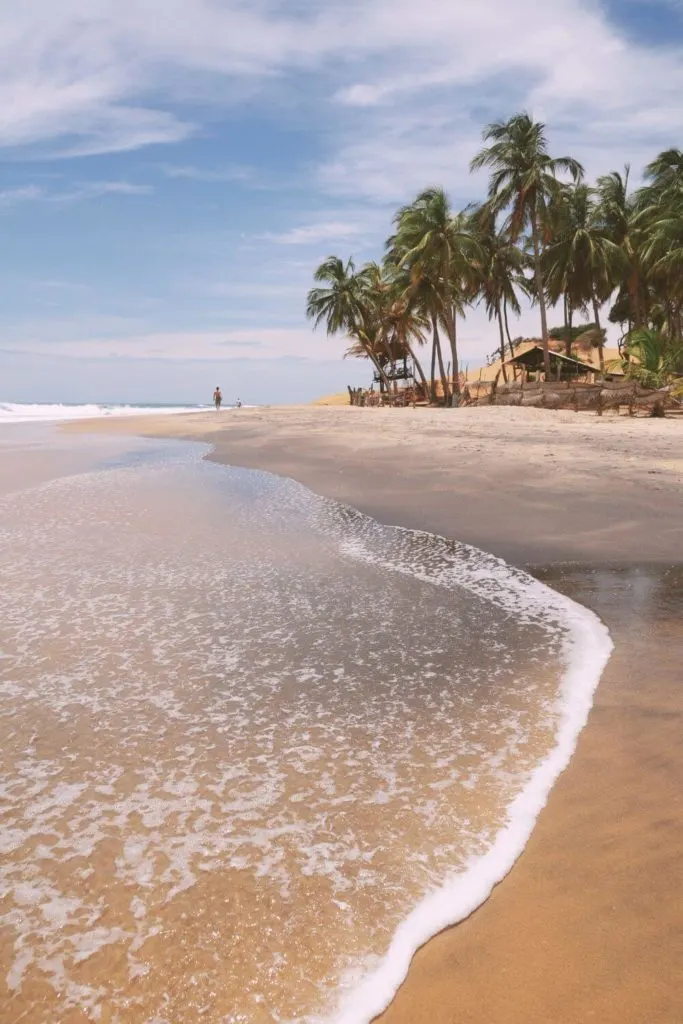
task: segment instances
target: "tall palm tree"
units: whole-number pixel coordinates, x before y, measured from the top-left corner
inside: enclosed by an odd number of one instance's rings
[[[363,307],[373,310],[374,318],[381,328],[378,341],[393,371],[398,360],[407,358],[411,359],[425,389],[428,385],[422,368],[414,347],[424,344],[426,331],[430,324],[407,293],[400,276],[392,266],[382,266],[375,262],[370,262],[363,265],[358,275]]]
[[[428,385],[423,369],[416,353],[416,347],[425,343],[425,335],[429,327],[429,320],[407,296],[394,293],[393,300],[386,310],[384,321],[386,331],[390,340],[390,344],[405,357],[410,358],[419,377],[426,394]]]
[[[553,304],[564,298],[567,320],[567,355],[571,353],[573,311],[591,305],[597,330],[600,367],[604,372],[604,339],[600,322],[600,304],[608,298],[618,283],[626,262],[622,249],[608,237],[607,231],[598,219],[595,201],[595,190],[584,184],[564,186],[552,205],[554,237],[544,252],[543,262],[548,299]]]
[[[647,167],[645,173],[647,184],[637,192],[636,200],[639,211],[636,222],[645,230],[642,240],[642,258],[645,266],[652,299],[650,318],[653,322],[657,321],[670,337],[683,337],[683,152],[677,148],[662,152]]]
[[[363,265],[357,275],[360,302],[366,327],[370,318],[373,323],[374,352],[381,353],[380,362],[384,365],[389,364],[393,378],[396,360],[396,351],[391,346],[385,323],[386,312],[391,302],[390,291],[390,283],[380,265],[375,262],[368,262]]]
[[[450,395],[452,406],[458,406],[460,394],[456,318],[463,308],[463,280],[470,267],[472,257],[478,248],[465,216],[453,216],[445,191],[441,188],[431,187],[420,193],[412,203],[400,209],[394,219],[396,231],[387,244],[389,260],[395,265],[405,267],[415,284],[427,281],[434,297],[433,325],[442,324],[449,340],[451,350],[453,383]]]
[[[436,378],[437,365],[441,382],[444,403],[449,401],[449,388],[443,356],[439,330],[439,321],[442,305],[438,281],[423,271],[418,273],[415,268],[409,270],[403,267],[394,270],[396,285],[399,294],[403,295],[411,307],[418,311],[426,320],[428,329],[431,329],[431,349],[430,398],[433,403],[437,402]]]
[[[497,319],[500,341],[500,354],[503,379],[507,381],[505,346],[505,322],[508,307],[517,314],[521,312],[516,289],[521,286],[526,258],[524,254],[504,230],[496,230],[495,219],[488,206],[475,207],[471,214],[472,226],[481,250],[481,258],[474,262],[475,277],[474,282],[476,296],[483,301],[489,320]],[[514,349],[510,341],[510,353],[514,358]]]
[[[629,331],[632,325],[638,330],[644,325],[646,318],[646,302],[644,294],[644,280],[645,274],[642,258],[643,233],[642,220],[635,197],[629,193],[630,166],[626,165],[623,173],[613,172],[598,178],[596,189],[597,201],[596,220],[609,239],[620,248],[622,255],[622,286],[628,298],[629,319]]]
[[[505,122],[499,121],[488,125],[483,134],[484,141],[488,143],[473,159],[470,169],[478,170],[486,167],[492,169],[488,192],[488,202],[495,213],[508,211],[507,228],[512,239],[516,240],[528,229],[531,239],[534,263],[535,289],[539,305],[546,378],[550,376],[550,366],[547,319],[542,261],[542,254],[548,228],[548,205],[560,189],[557,173],[567,173],[576,183],[583,177],[583,168],[577,161],[569,157],[554,158],[549,155],[544,123],[536,122],[526,113],[520,113]]]
[[[321,285],[310,290],[307,299],[306,314],[316,328],[324,323],[328,335],[344,333],[356,341],[374,365],[381,380],[389,387],[389,379],[377,355],[377,340],[381,336],[376,312],[368,298],[366,282],[357,272],[352,258],[345,263],[336,256],[330,256],[317,267],[313,279]]]

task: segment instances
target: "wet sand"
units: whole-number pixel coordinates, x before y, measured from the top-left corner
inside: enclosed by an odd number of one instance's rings
[[[456,410],[277,407],[173,416],[153,416],[76,422],[66,428],[78,432],[90,430],[203,439],[216,445],[216,460],[291,476],[320,493],[349,504],[385,523],[421,529],[462,540],[521,565],[574,561],[622,564],[637,560],[671,563],[680,547],[683,518],[683,419],[645,419],[501,407]]]
[[[540,573],[547,582],[594,609],[611,628],[616,650],[599,686],[591,717],[570,767],[559,780],[524,853],[509,876],[469,920],[437,937],[416,955],[407,981],[382,1019],[385,1024],[575,1024],[678,1024],[683,986],[683,925],[679,899],[683,884],[683,760],[680,743],[683,697],[681,693],[683,571],[647,566],[620,569],[573,566]]]
[[[416,956],[407,980],[382,1020],[392,1024],[560,1024],[679,1024],[683,987],[683,916],[679,908],[683,879],[683,755],[680,740],[683,711],[683,568],[683,496],[680,421],[625,421],[523,410],[468,410],[451,413],[398,410],[243,410],[218,422],[203,415],[143,422],[96,424],[97,428],[202,437],[215,443],[215,460],[291,475],[315,490],[356,506],[383,521],[433,531],[478,545],[529,569],[600,614],[611,630],[617,648],[598,690],[596,703],[571,765],[559,781],[521,860],[484,906],[466,922],[434,939]]]

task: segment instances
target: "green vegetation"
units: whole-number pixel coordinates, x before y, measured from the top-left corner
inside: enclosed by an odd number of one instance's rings
[[[562,340],[568,355],[580,335],[599,350],[600,367],[604,368],[602,308],[610,302],[609,321],[621,325],[624,372],[651,386],[663,387],[683,371],[683,150],[663,151],[645,170],[643,187],[629,189],[629,168],[600,177],[594,185],[585,184],[582,165],[570,157],[549,155],[544,125],[521,113],[505,122],[492,123],[483,132],[484,147],[472,161],[471,169],[491,171],[486,201],[454,213],[444,189],[430,186],[397,212],[382,264],[355,265],[331,255],[315,270],[315,286],[308,294],[307,314],[316,327],[323,324],[329,334],[341,333],[352,339],[348,354],[370,358],[382,383],[389,388],[395,362],[409,356],[422,383],[428,382],[417,353],[430,337],[432,400],[437,399],[433,381],[440,377],[444,404],[458,405],[461,386],[457,340],[458,323],[470,305],[481,303],[498,326],[501,359],[505,360],[505,340],[512,350],[507,314],[520,312],[519,295],[525,294],[538,306],[546,376],[549,372],[549,339]],[[563,309],[564,326],[548,330],[547,307]],[[593,319],[589,324],[574,325],[576,314]]]
[[[649,328],[640,328],[632,331],[629,336],[628,346],[621,359],[617,361],[617,366],[629,377],[636,380],[645,387],[656,389],[665,386],[678,377],[674,391],[679,395],[683,390],[683,344],[679,341],[673,340],[662,333]]]

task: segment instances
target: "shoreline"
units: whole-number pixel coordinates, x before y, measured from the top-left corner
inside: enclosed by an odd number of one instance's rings
[[[680,540],[679,522],[683,522],[683,421],[670,419],[633,419],[507,407],[426,410],[282,406],[207,413],[86,420],[62,424],[62,430],[204,441],[214,446],[211,460],[292,477],[315,491],[352,506],[383,523],[422,530],[471,544],[521,567],[562,562],[593,562],[618,565],[630,562],[669,564]]]
[[[601,681],[590,718],[568,769],[561,775],[516,867],[472,917],[429,941],[414,957],[406,982],[380,1020],[387,1024],[471,1022],[475,1024],[573,1024],[594,1018],[609,1024],[673,1024],[677,1018],[677,971],[683,951],[675,903],[682,879],[683,826],[676,814],[683,790],[683,757],[677,747],[683,703],[676,682],[683,654],[679,621],[683,605],[683,572],[670,564],[683,516],[679,426],[648,430],[648,420],[601,429],[581,417],[567,422],[557,414],[467,419],[458,411],[459,437],[442,413],[418,423],[376,410],[271,410],[220,418],[181,417],[174,422],[78,423],[75,428],[191,438],[214,444],[212,460],[277,472],[385,522],[449,536],[503,556],[596,611],[610,628],[617,650]],[[512,453],[507,460],[480,443],[497,419],[517,435],[509,439],[530,456],[526,480],[513,482],[522,461]],[[625,466],[604,465],[587,494],[585,484],[606,450],[630,441]],[[456,453],[454,457],[432,440],[440,434]],[[536,464],[549,456],[543,445],[556,450],[553,462]],[[585,451],[586,435],[597,450]]]

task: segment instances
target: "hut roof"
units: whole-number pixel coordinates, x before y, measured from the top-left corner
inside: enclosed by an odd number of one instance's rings
[[[544,358],[543,347],[539,345],[533,345],[524,351],[507,360],[505,365],[524,365],[530,367],[537,367],[543,364]],[[596,368],[593,364],[550,350],[549,355],[551,365],[558,360],[563,364],[585,373],[594,373]]]
[[[491,382],[501,371],[501,362],[499,357],[488,365],[481,367],[469,367],[466,372],[466,377],[469,382]],[[528,341],[515,342],[515,357],[536,347],[542,348],[540,340],[533,339]],[[584,363],[590,366],[593,372],[599,372],[598,352],[594,348],[590,352],[582,353]],[[620,354],[618,349],[605,347],[604,352],[604,358],[607,365],[613,361],[619,359]]]

